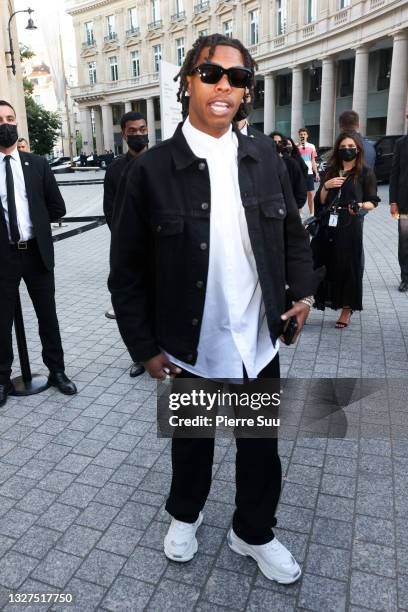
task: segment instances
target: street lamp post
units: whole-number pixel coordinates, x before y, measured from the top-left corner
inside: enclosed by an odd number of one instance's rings
[[[37,29],[33,22],[31,15],[34,11],[33,9],[29,8],[28,9],[16,11],[12,13],[8,21],[8,28],[7,26],[9,41],[9,51],[5,51],[6,55],[10,55],[11,64],[6,66],[7,68],[11,68],[14,75],[16,74],[16,67],[14,58],[14,54],[13,41],[11,31],[11,22],[15,15],[19,13],[28,13],[29,17],[27,25],[25,29],[29,30],[33,30]]]

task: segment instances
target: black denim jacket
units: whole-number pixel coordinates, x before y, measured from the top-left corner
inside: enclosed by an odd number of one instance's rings
[[[211,207],[210,180],[206,160],[195,157],[185,140],[180,124],[173,137],[156,146],[129,163],[118,190],[112,226],[109,286],[120,332],[132,358],[136,361],[144,361],[158,354],[161,347],[186,363],[195,364],[205,300],[209,259]],[[296,300],[314,294],[321,275],[314,271],[308,237],[302,225],[284,165],[278,157],[273,142],[262,135],[258,138],[243,136],[238,130],[238,173],[241,196],[263,296],[271,339],[274,343],[282,330],[281,314],[285,311],[285,290],[288,285],[291,297]]]

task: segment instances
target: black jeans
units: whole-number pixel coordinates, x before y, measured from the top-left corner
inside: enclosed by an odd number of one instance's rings
[[[407,282],[408,282],[408,217],[399,219],[398,228],[399,232],[399,236],[398,253],[399,263],[401,270],[401,280]]]
[[[39,333],[42,345],[42,354],[44,363],[51,372],[64,371],[64,359],[55,302],[55,292],[54,273],[46,269],[41,258],[36,241],[30,241],[28,250],[18,250],[11,246],[11,261],[9,267],[0,269],[0,384],[6,383],[10,378],[13,360],[12,329],[16,300],[21,279],[24,279],[38,319]]]
[[[236,534],[249,544],[260,545],[271,541],[274,537],[272,529],[276,524],[275,514],[280,495],[282,471],[278,450],[278,438],[245,438],[236,437],[236,509],[234,513],[232,525]],[[200,438],[188,439],[175,437],[172,441],[172,460],[173,472],[170,492],[165,509],[175,518],[181,521],[193,523],[197,520],[199,513],[205,504],[211,485],[214,444],[214,438]],[[275,380],[280,378],[279,355],[276,355],[272,362],[258,374],[258,378],[270,378]],[[189,378],[192,374],[183,370],[181,376]],[[249,391],[247,385],[239,385],[242,391]],[[234,386],[234,392],[238,386]]]

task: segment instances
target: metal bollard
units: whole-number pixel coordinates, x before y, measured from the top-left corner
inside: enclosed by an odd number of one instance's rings
[[[29,359],[25,331],[20,295],[18,293],[17,297],[14,318],[14,325],[22,375],[12,379],[12,383],[14,388],[12,395],[19,396],[25,396],[39,393],[45,390],[48,386],[48,381],[46,377],[38,374],[32,374]]]

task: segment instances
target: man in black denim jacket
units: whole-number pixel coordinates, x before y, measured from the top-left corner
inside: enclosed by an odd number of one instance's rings
[[[299,333],[309,313],[310,301],[318,283],[318,275],[313,270],[309,241],[301,223],[285,168],[277,156],[273,143],[265,138],[250,138],[231,130],[231,123],[247,90],[252,90],[254,61],[240,42],[216,34],[197,40],[181,68],[181,100],[189,103],[189,115],[184,125],[180,125],[172,138],[151,149],[130,164],[127,175],[120,188],[112,226],[111,267],[109,286],[120,332],[133,359],[142,362],[152,378],[163,379],[166,374],[212,378],[232,378],[229,360],[219,358],[218,369],[203,368],[203,351],[211,352],[212,341],[208,339],[208,323],[217,324],[217,316],[223,321],[228,313],[205,309],[206,299],[231,298],[225,285],[229,275],[221,276],[214,291],[214,252],[219,245],[210,242],[221,209],[227,210],[232,202],[219,200],[219,190],[223,188],[223,177],[214,178],[214,162],[211,156],[195,155],[185,134],[207,147],[225,142],[225,156],[235,160],[236,181],[227,172],[225,181],[239,200],[237,216],[244,210],[244,228],[249,237],[243,250],[239,231],[231,235],[226,250],[235,245],[254,265],[255,275],[254,289],[260,289],[267,322],[264,327],[268,341],[263,357],[271,355],[272,361],[260,369],[241,358],[239,377],[279,377],[277,343],[285,320],[296,316]],[[274,516],[280,492],[281,468],[275,439],[237,439],[237,506],[228,542],[235,552],[252,556],[267,577],[283,583],[295,582],[300,575],[300,568],[288,551],[274,536],[271,528],[277,523]],[[176,561],[190,561],[197,549],[196,531],[202,520],[202,511],[210,485],[214,439],[175,439],[172,446],[173,476],[171,491],[166,507],[174,519],[165,540],[165,555]],[[233,343],[233,332],[221,323],[219,333],[224,335],[236,364],[241,355]],[[255,340],[249,349],[256,353],[261,333],[257,320],[249,320]],[[295,304],[286,312],[286,289]],[[251,70],[251,82],[245,82],[245,68]],[[216,362],[218,336],[214,334],[213,341]],[[221,242],[225,239],[222,232],[217,234]],[[222,149],[218,159],[224,163]]]

